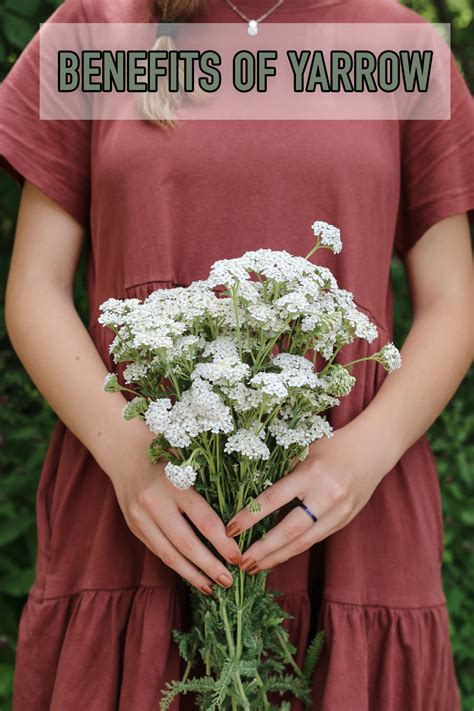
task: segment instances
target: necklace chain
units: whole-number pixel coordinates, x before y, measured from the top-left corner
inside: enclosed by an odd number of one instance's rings
[[[255,19],[248,18],[231,0],[225,0],[226,4],[242,19],[248,23],[248,33],[251,35],[256,35],[258,32],[258,24],[262,22],[266,19],[279,7],[284,3],[284,0],[279,0],[267,11],[259,17]]]

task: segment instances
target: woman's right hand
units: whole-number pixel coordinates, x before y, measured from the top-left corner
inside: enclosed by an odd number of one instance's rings
[[[108,461],[106,470],[113,484],[120,508],[131,531],[156,555],[183,578],[207,595],[211,595],[214,581],[224,588],[231,587],[233,580],[231,574],[222,562],[218,560],[198,537],[184,515],[185,513],[197,528],[226,560],[235,565],[240,565],[241,555],[237,542],[226,535],[224,523],[203,497],[192,488],[180,492],[167,478],[162,464],[152,464],[145,451],[151,440],[149,431],[144,437],[132,438],[127,441],[127,457],[123,456],[122,445],[113,457],[114,461]]]
[[[232,585],[232,577],[225,567],[198,538],[183,514],[187,514],[190,519],[227,561],[240,563],[240,553],[236,542],[226,536],[223,522],[195,490],[179,491],[166,478],[162,465],[152,465],[145,451],[153,438],[147,426],[139,420],[125,421],[121,414],[126,401],[121,393],[103,392],[103,383],[107,371],[103,359],[75,307],[73,296],[74,278],[86,231],[69,213],[29,181],[25,180],[6,292],[5,318],[11,343],[32,380],[64,424],[83,443],[112,482],[122,511],[131,530],[153,552],[189,582],[209,594],[213,581],[225,586]],[[51,346],[45,351],[45,342]]]

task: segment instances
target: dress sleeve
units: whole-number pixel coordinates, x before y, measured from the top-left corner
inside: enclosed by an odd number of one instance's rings
[[[474,101],[451,55],[451,117],[447,120],[413,120],[405,122],[402,129],[401,144],[401,197],[399,218],[395,240],[395,250],[402,259],[411,248],[431,226],[444,219],[459,213],[467,212],[472,223],[474,215]]]
[[[56,202],[86,228],[89,224],[90,192],[90,136],[91,122],[83,120],[41,120],[39,114],[39,30],[20,55],[0,87],[0,165],[10,173],[20,185],[27,179]],[[81,0],[66,0],[50,18],[47,22],[75,23],[84,22]]]

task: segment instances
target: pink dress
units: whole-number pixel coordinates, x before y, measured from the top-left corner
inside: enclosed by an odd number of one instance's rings
[[[108,369],[114,368],[107,349],[113,334],[97,324],[98,306],[107,298],[144,297],[153,289],[183,285],[206,276],[212,261],[262,246],[305,255],[312,245],[311,224],[317,218],[340,226],[345,246],[340,256],[325,255],[324,262],[379,326],[378,346],[392,339],[390,264],[393,248],[402,257],[430,226],[447,216],[474,209],[472,143],[473,110],[469,92],[453,64],[452,117],[449,121],[260,122],[256,121],[188,122],[175,131],[163,131],[140,121],[64,122],[38,121],[38,45],[35,37],[14,66],[0,91],[0,150],[4,166],[19,179],[28,178],[91,231],[88,268],[89,333]],[[181,663],[170,630],[190,623],[186,589],[177,577],[128,530],[110,481],[84,445],[58,420],[49,446],[37,494],[38,548],[36,577],[21,617],[14,689],[14,711],[155,711],[165,682],[178,677]],[[324,628],[328,637],[313,684],[313,708],[322,711],[458,711],[459,704],[441,576],[443,538],[439,482],[432,453],[424,436],[406,452],[395,468],[387,474],[364,509],[347,527],[271,572],[271,586],[283,592],[282,605],[295,616],[289,627],[301,660],[310,630]],[[418,17],[392,0],[290,0],[268,21],[331,22],[418,22]],[[146,0],[66,0],[51,21],[139,22],[146,9]],[[369,362],[357,368],[358,385],[332,416],[335,428],[351,420],[370,402],[385,377],[382,369]],[[236,21],[235,16],[222,0],[211,0],[200,21]],[[248,15],[268,5],[261,0],[241,0],[239,7]],[[360,341],[348,355],[362,356],[369,347]],[[190,708],[189,697],[176,701],[172,709]]]

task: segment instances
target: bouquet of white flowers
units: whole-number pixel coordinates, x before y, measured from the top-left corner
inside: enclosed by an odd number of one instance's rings
[[[339,288],[331,271],[308,261],[317,250],[327,248],[338,254],[342,248],[339,229],[322,222],[311,225],[317,242],[306,258],[267,249],[248,252],[239,258],[214,262],[207,280],[194,282],[190,286],[156,290],[145,299],[109,299],[101,305],[100,323],[114,331],[115,337],[109,348],[115,363],[129,362],[124,371],[125,386],[119,383],[116,373],[108,374],[104,386],[106,391],[125,390],[134,394],[123,410],[124,419],[142,418],[156,437],[147,450],[152,462],[166,461],[165,474],[179,490],[194,486],[226,523],[244,505],[252,512],[258,511],[257,496],[307,455],[309,445],[319,438],[332,436],[331,426],[322,413],[338,405],[340,397],[348,395],[356,382],[351,370],[355,361],[338,365],[334,361],[345,345],[359,338],[372,342],[377,336],[376,326],[356,307],[351,293]],[[230,565],[235,581],[230,589],[217,588],[211,597],[192,589],[193,625],[190,632],[172,632],[188,667],[182,679],[167,685],[160,706],[165,711],[179,693],[195,692],[201,709],[273,709],[268,693],[291,694],[309,704],[311,675],[323,639],[321,632],[309,646],[303,670],[294,662],[295,649],[281,623],[288,615],[278,606],[276,593],[266,590],[266,571],[250,576]],[[240,535],[238,542],[242,551],[272,527],[276,518],[274,513]],[[400,366],[400,355],[393,344],[389,344],[370,357],[390,371]],[[202,659],[205,675],[191,676],[197,659]],[[316,372],[317,355],[322,356],[323,366]],[[291,704],[285,700],[278,708],[289,709]]]

